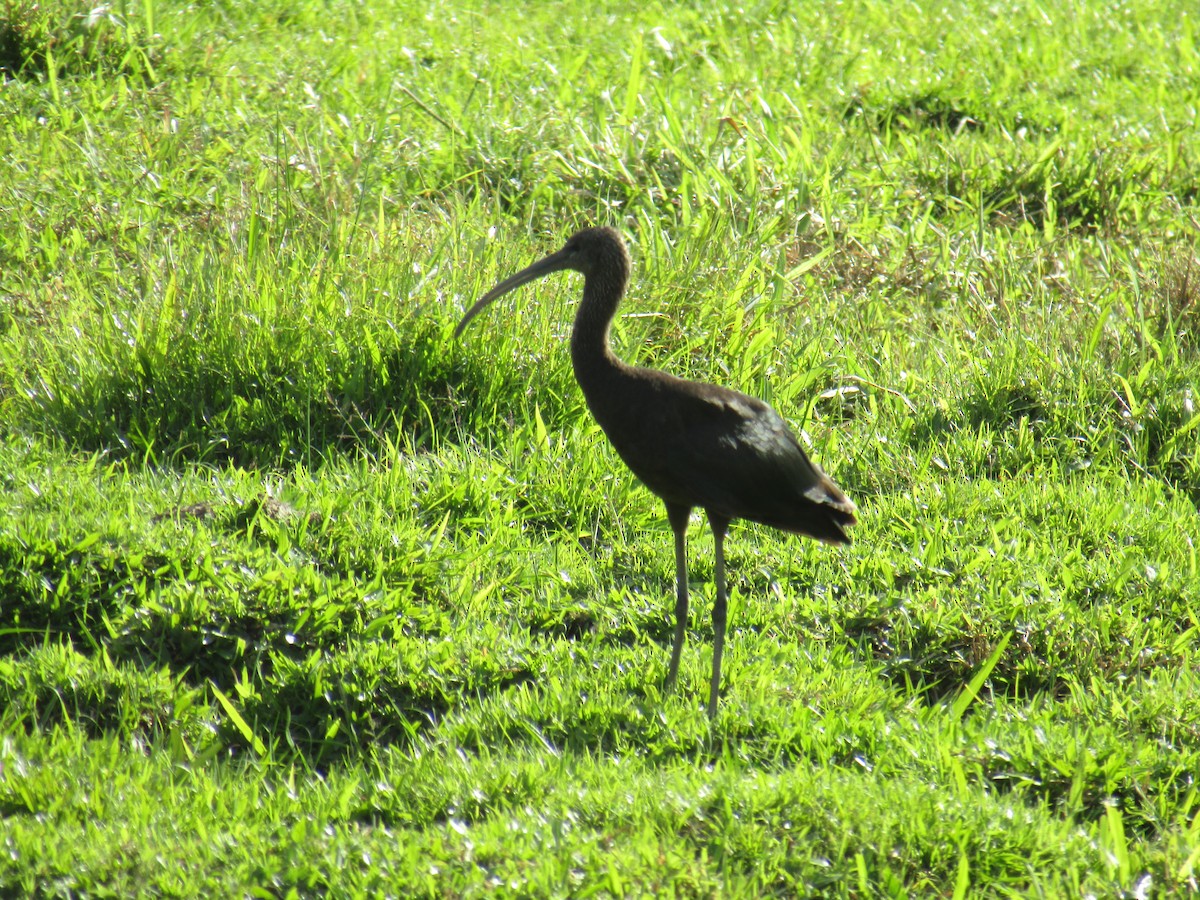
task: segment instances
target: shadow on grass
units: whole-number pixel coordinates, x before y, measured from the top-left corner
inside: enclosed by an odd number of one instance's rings
[[[44,80],[51,76],[59,80],[91,78],[97,74],[120,75],[149,82],[151,75],[168,63],[169,58],[160,51],[159,40],[148,40],[140,33],[136,16],[124,19],[108,6],[63,2],[13,2],[4,3],[0,20],[0,71],[21,80]]]
[[[0,573],[7,577],[0,615],[0,657],[20,664],[0,676],[0,705],[28,730],[72,723],[91,736],[106,733],[167,734],[180,724],[179,705],[192,711],[183,717],[196,729],[201,703],[180,704],[180,695],[207,695],[210,685],[236,700],[261,741],[289,747],[319,764],[377,742],[406,744],[465,696],[483,696],[533,677],[525,667],[471,651],[430,662],[429,646],[445,649],[443,616],[436,599],[416,593],[419,578],[390,585],[371,601],[372,620],[364,622],[363,585],[353,578],[329,577],[306,565],[280,569],[274,547],[261,546],[242,556],[184,560],[122,552],[102,540],[79,546],[47,539],[30,546],[10,535],[0,540]],[[268,517],[261,502],[254,513],[236,507],[220,513],[234,529],[250,517],[261,534],[301,527],[292,519],[280,523]],[[226,722],[221,734],[231,746],[245,744],[245,736]]]
[[[967,104],[935,93],[927,92],[909,97],[899,98],[883,105],[875,105],[866,97],[857,98],[844,110],[843,119],[847,121],[861,119],[873,132],[884,133],[900,130],[913,131],[926,129],[950,132],[956,134],[967,132],[984,132],[987,127],[985,114],[969,109]]]
[[[278,470],[316,462],[341,453],[383,455],[396,442],[419,450],[430,447],[435,435],[481,434],[505,421],[501,412],[514,396],[526,396],[531,388],[527,374],[493,364],[476,354],[450,352],[440,324],[426,319],[399,333],[396,344],[372,359],[334,353],[307,360],[280,358],[259,364],[246,358],[212,359],[215,352],[194,342],[173,348],[169,359],[138,358],[129,365],[112,364],[85,374],[73,373],[70,382],[30,389],[12,425],[53,436],[80,450],[104,453],[109,459],[143,461],[157,465],[180,466],[199,462]],[[551,411],[558,406],[547,398],[543,407]]]
[[[991,651],[992,639],[983,633],[948,635],[922,624],[898,627],[888,615],[848,617],[839,624],[845,635],[867,653],[874,662],[883,664],[883,674],[903,695],[915,698],[927,708],[953,702]],[[986,687],[989,696],[1028,701],[1037,697],[1060,699],[1067,690],[1066,674],[1046,664],[1035,646],[1023,638],[1004,653],[990,675]]]

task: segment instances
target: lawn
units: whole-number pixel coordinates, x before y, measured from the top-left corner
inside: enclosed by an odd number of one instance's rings
[[[0,617],[0,894],[19,896],[496,896],[1173,897],[1200,891],[1200,52],[1191,2],[1064,0],[1011,4],[848,2],[701,4],[457,3],[0,1]],[[836,550],[743,521],[726,540],[730,611],[720,711],[707,719],[714,542],[697,514],[689,536],[693,613],[676,691],[662,691],[673,631],[675,554],[661,502],[632,478],[587,412],[565,346],[583,279],[561,274],[501,299],[454,341],[456,322],[481,293],[592,223],[618,227],[631,245],[634,278],[611,335],[624,360],[736,388],[771,402],[860,509],[853,547]]]

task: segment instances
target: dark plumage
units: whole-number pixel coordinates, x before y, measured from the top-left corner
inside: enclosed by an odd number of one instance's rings
[[[846,529],[856,523],[855,506],[799,445],[782,418],[761,400],[715,385],[685,380],[660,371],[629,366],[612,355],[608,340],[609,327],[628,283],[631,265],[623,240],[613,228],[587,228],[571,236],[562,249],[496,285],[467,311],[454,333],[456,338],[482,307],[532,279],[569,268],[585,275],[583,298],[577,311],[571,341],[573,368],[590,410],[624,462],[650,490],[663,499],[675,538],[677,581],[676,626],[666,688],[673,686],[678,669],[688,614],[686,530],[692,508],[705,508],[715,540],[714,654],[708,713],[716,715],[726,616],[723,540],[731,519],[746,519],[830,543],[850,544]]]

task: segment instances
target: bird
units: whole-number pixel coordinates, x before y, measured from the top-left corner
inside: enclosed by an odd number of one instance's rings
[[[475,316],[498,298],[531,281],[561,270],[582,273],[585,282],[569,340],[573,371],[589,409],[621,460],[650,491],[662,499],[674,538],[676,570],[675,628],[664,694],[675,688],[687,626],[689,606],[686,533],[693,508],[704,509],[715,541],[712,668],[707,713],[711,721],[717,714],[727,615],[724,538],[732,520],[747,520],[835,545],[850,545],[849,527],[856,524],[856,506],[800,445],[782,417],[764,401],[718,385],[684,379],[663,371],[629,365],[613,355],[609,341],[610,327],[630,280],[632,261],[621,234],[609,226],[583,228],[570,236],[562,248],[496,284],[466,311],[453,333],[456,340]]]

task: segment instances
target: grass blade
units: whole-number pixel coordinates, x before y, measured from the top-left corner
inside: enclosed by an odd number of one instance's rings
[[[1012,636],[1011,631],[1002,637],[990,656],[982,665],[951,706],[950,713],[952,718],[957,721],[961,720],[998,663]]]
[[[210,682],[210,688],[239,732],[254,750],[256,754],[262,757],[266,755],[266,747],[262,740],[257,736],[232,702],[216,685]]]

